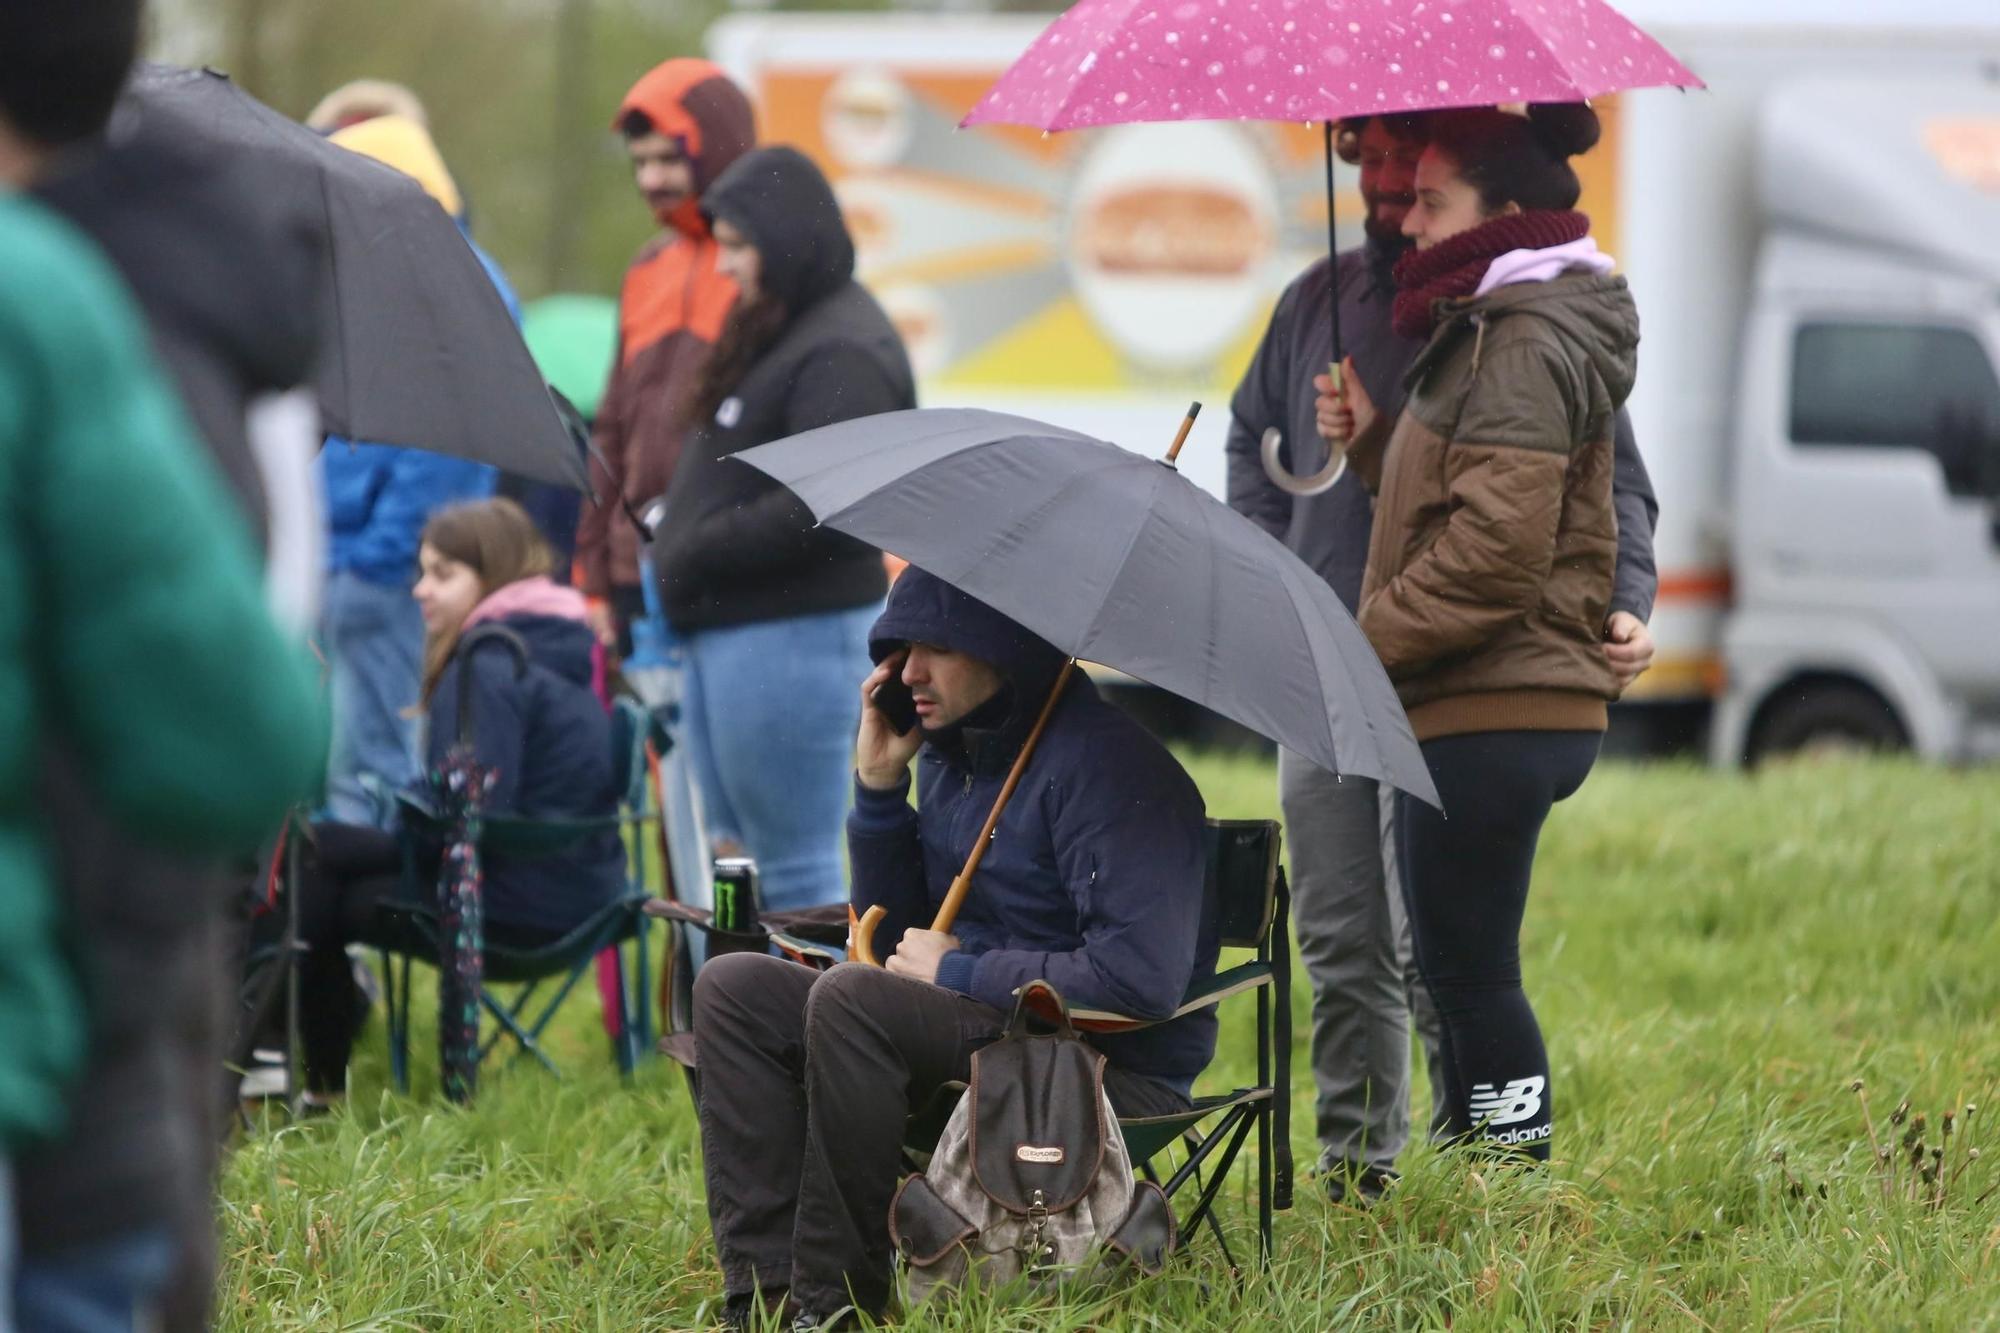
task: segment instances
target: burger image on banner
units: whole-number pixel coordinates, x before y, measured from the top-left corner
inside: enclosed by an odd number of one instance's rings
[[[1127,126],[1105,132],[1079,169],[1066,223],[1066,250],[1075,291],[1094,324],[1132,361],[1160,370],[1190,370],[1210,363],[1243,338],[1247,325],[1263,316],[1278,233],[1276,186],[1252,140],[1230,125],[1188,123]]]
[[[855,170],[882,170],[898,165],[909,150],[914,131],[910,94],[900,81],[882,70],[862,68],[844,73],[828,90],[822,108],[822,130],[828,146],[844,167]]]

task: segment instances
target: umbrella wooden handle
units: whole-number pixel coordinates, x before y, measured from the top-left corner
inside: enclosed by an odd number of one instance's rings
[[[1019,754],[959,875],[955,878],[930,927],[933,931],[948,932],[955,921],[1003,812],[1016,789],[1076,666],[1073,658],[1066,661],[1032,729]],[[849,953],[852,960],[880,966],[872,947],[873,932],[887,913],[880,905],[870,907],[853,929]]]
[[[879,969],[882,965],[875,956],[872,945],[873,934],[887,914],[885,909],[878,905],[870,907],[852,926],[849,953],[850,961],[860,962]]]
[[[1164,460],[1170,466],[1175,466],[1178,455],[1181,451],[1203,405],[1197,400],[1192,403]]]

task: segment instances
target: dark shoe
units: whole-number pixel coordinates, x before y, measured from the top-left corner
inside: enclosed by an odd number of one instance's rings
[[[1382,1168],[1359,1168],[1349,1164],[1343,1164],[1328,1171],[1325,1176],[1326,1188],[1329,1202],[1335,1205],[1351,1204],[1355,1206],[1368,1207],[1378,1201],[1399,1178],[1393,1170]]]
[[[787,1287],[767,1288],[760,1293],[740,1293],[726,1296],[720,1320],[721,1326],[732,1333],[744,1333],[772,1326],[774,1319],[778,1327],[788,1327],[787,1319],[794,1312]]]
[[[863,1327],[860,1312],[850,1304],[828,1314],[822,1314],[802,1309],[791,1325],[792,1333],[843,1333],[848,1330],[858,1330]]]

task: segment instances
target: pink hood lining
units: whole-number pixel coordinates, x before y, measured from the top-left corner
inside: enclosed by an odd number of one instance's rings
[[[1547,282],[1572,270],[1600,274],[1611,272],[1616,265],[1612,257],[1599,251],[1594,238],[1586,236],[1572,242],[1542,249],[1521,249],[1508,252],[1493,260],[1473,295],[1481,296],[1501,286],[1527,282]]]
[[[585,597],[576,589],[557,584],[547,576],[537,576],[508,584],[494,591],[479,602],[467,617],[462,628],[468,629],[477,624],[517,615],[543,616],[581,622],[585,620]]]

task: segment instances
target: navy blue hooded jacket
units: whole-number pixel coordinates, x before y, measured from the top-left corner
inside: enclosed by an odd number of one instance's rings
[[[484,810],[532,818],[597,818],[615,814],[619,797],[608,716],[591,689],[593,633],[580,620],[545,614],[509,614],[490,621],[516,634],[528,651],[528,667],[517,675],[515,656],[502,643],[489,639],[462,648],[442,676],[428,709],[428,761],[437,766],[457,736],[460,668],[471,657],[462,679],[471,692],[471,734],[476,757],[496,778]],[[589,835],[557,854],[532,858],[489,855],[483,858],[485,914],[494,922],[564,933],[625,892],[625,854],[617,833],[607,830]]]
[[[1073,675],[992,841],[953,929],[962,946],[941,961],[936,983],[1006,1011],[1019,987],[1036,978],[1049,980],[1070,1005],[1162,1019],[1177,1009],[1191,981],[1213,973],[1218,950],[1217,910],[1205,887],[1204,806],[1195,784],[1163,746],[1127,715],[1102,699],[1087,676]],[[871,634],[870,652],[878,662],[912,640],[962,653],[995,666],[1008,682],[1001,695],[956,727],[927,735],[918,763],[919,809],[908,805],[906,783],[886,793],[858,786],[847,832],[856,912],[878,904],[889,914],[874,940],[884,956],[910,927],[926,928],[969,852],[1064,662],[1061,653],[1014,622],[917,568],[900,576]],[[1206,1009],[1155,1027],[1089,1038],[1118,1067],[1165,1082],[1185,1094],[1214,1053],[1217,1019]]]

